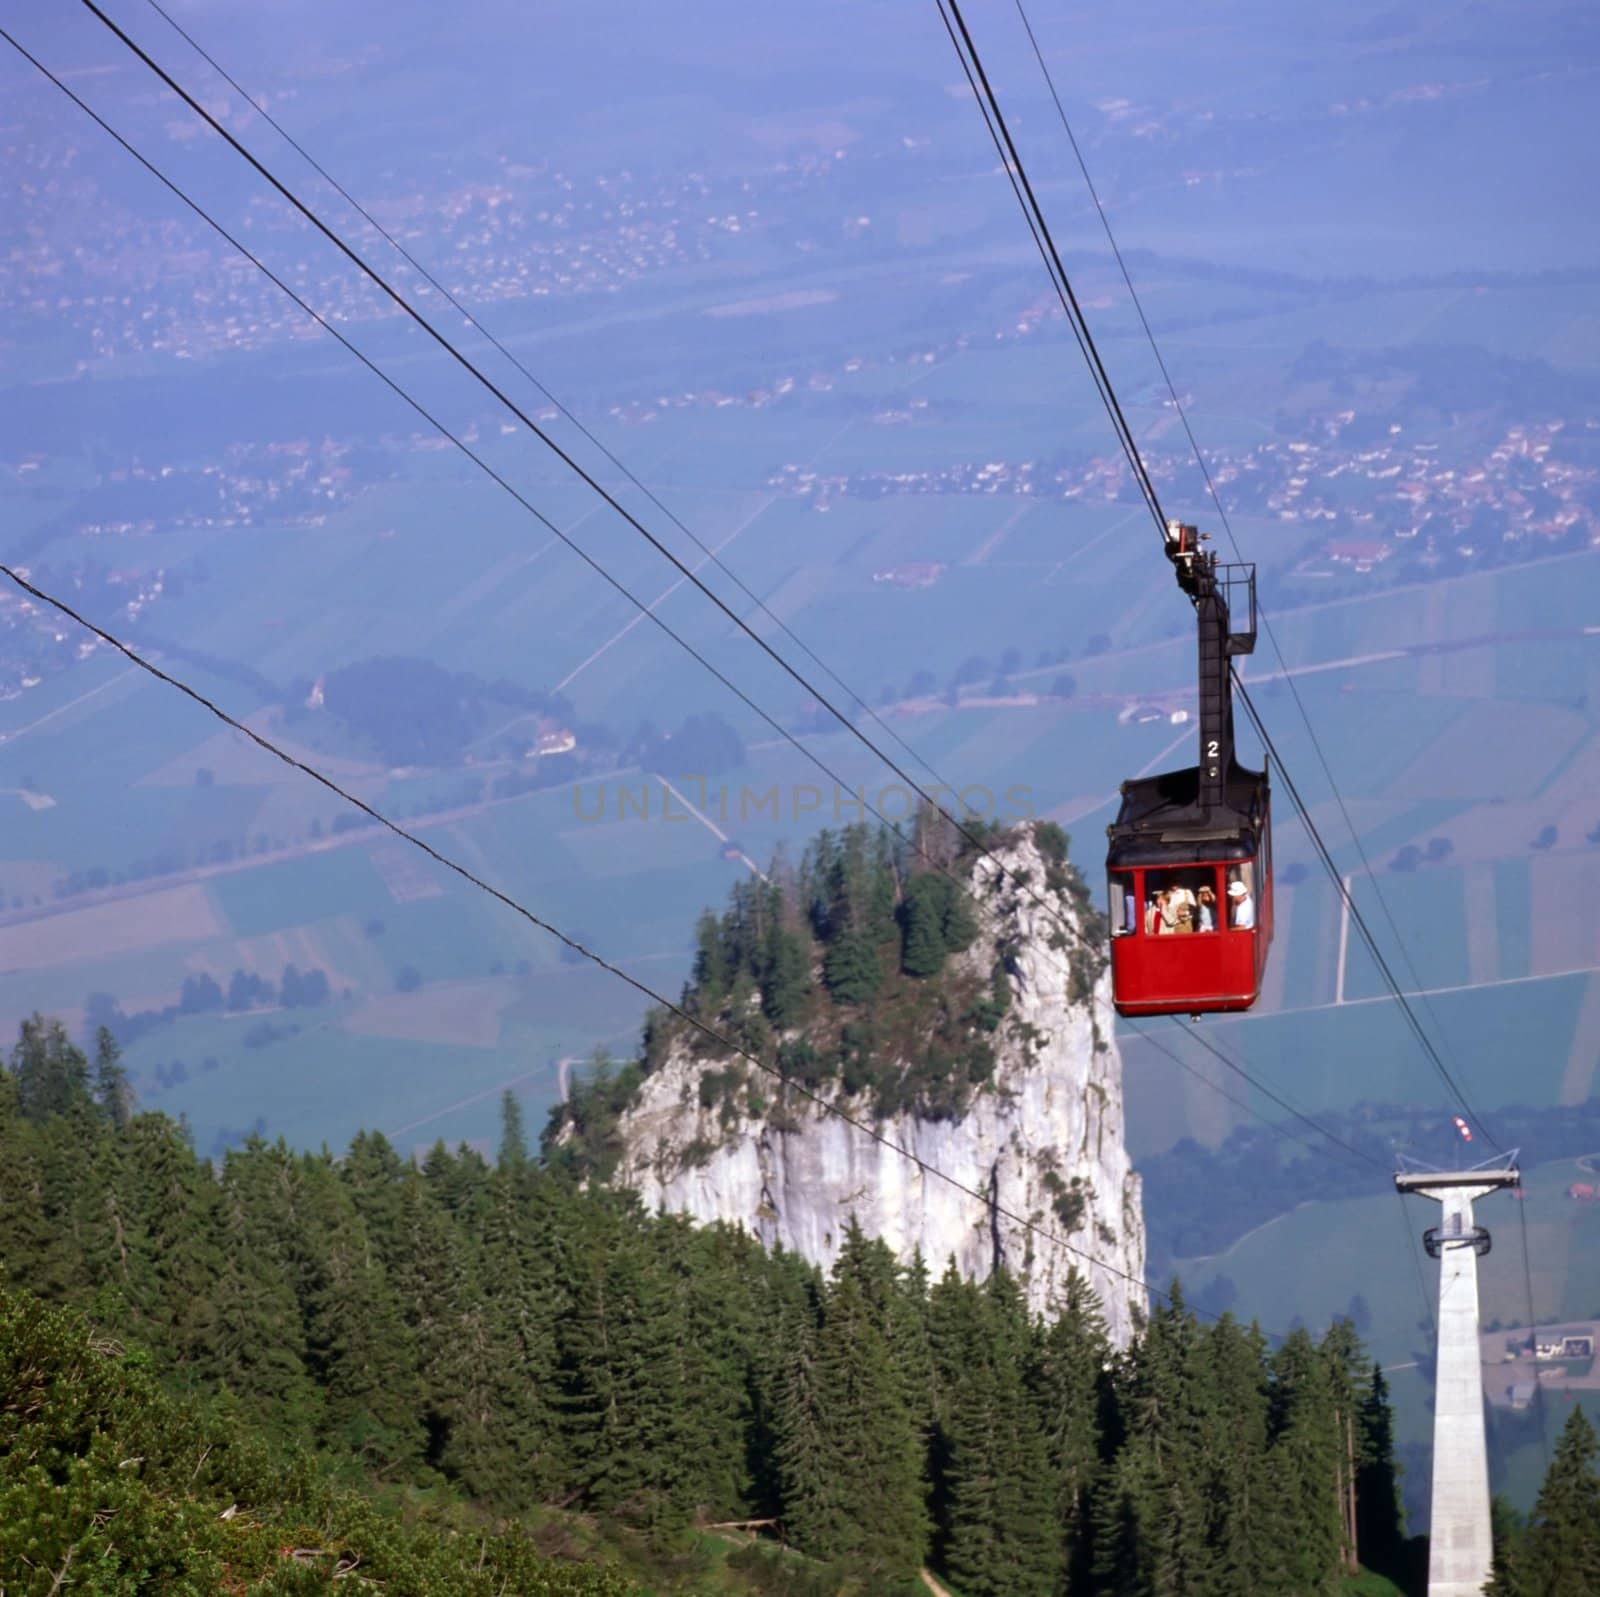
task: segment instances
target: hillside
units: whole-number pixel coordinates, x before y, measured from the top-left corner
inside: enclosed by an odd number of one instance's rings
[[[541,1556],[531,1535],[452,1505],[388,1504],[334,1483],[326,1472],[243,1424],[236,1404],[174,1398],[157,1383],[144,1352],[125,1348],[74,1314],[49,1308],[28,1292],[0,1288],[0,1581],[8,1592],[303,1592],[351,1577],[354,1585],[459,1597],[491,1597],[510,1590],[532,1597],[627,1597],[638,1588],[610,1570],[563,1565]]]
[[[1367,1562],[1391,1568],[1402,1555],[1385,1389],[1343,1323],[1317,1342],[1300,1330],[1278,1347],[1229,1319],[1204,1325],[1174,1296],[1120,1354],[1081,1282],[1051,1320],[1032,1315],[1004,1270],[983,1284],[906,1267],[853,1226],[828,1274],[728,1228],[646,1216],[629,1196],[580,1186],[529,1157],[511,1098],[498,1161],[438,1147],[420,1168],[368,1133],[338,1159],[253,1140],[212,1167],[164,1115],[134,1114],[110,1039],[91,1063],[52,1022],[32,1021],[0,1076],[0,1263],[5,1275],[88,1323],[11,1298],[8,1391],[36,1394],[7,1402],[0,1568],[7,1589],[46,1591],[69,1552],[107,1559],[104,1592],[141,1591],[140,1559],[178,1559],[170,1590],[223,1590],[207,1573],[288,1545],[395,1564],[390,1591],[478,1591],[452,1562],[464,1499],[507,1568],[536,1554],[516,1526],[553,1509],[582,1516],[586,1538],[656,1549],[658,1591],[709,1589],[685,1552],[696,1525],[765,1520],[810,1562],[773,1564],[754,1546],[738,1554],[750,1590],[864,1597],[911,1591],[927,1562],[966,1597],[1121,1597],[1162,1581],[1193,1592],[1331,1593],[1351,1559],[1350,1523]],[[325,1485],[326,1469],[407,1505],[436,1499],[442,1521],[419,1512],[415,1547],[385,1540],[400,1521]],[[241,1574],[238,1589],[297,1590],[331,1571],[312,1573]],[[224,1405],[210,1412],[165,1406],[155,1382]],[[543,1564],[504,1588],[539,1593]]]

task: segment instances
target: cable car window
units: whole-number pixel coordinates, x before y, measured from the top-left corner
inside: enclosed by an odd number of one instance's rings
[[[1145,870],[1144,928],[1147,935],[1164,935],[1212,932],[1218,929],[1217,873],[1213,866],[1193,866],[1178,868]]]
[[[1229,867],[1227,892],[1227,918],[1229,928],[1239,930],[1254,929],[1256,925],[1256,902],[1253,863],[1246,861]]]
[[[1113,871],[1108,874],[1108,914],[1113,936],[1125,936],[1134,933],[1138,927],[1137,903],[1132,872]]]

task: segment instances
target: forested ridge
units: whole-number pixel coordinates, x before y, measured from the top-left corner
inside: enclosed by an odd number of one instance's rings
[[[928,1119],[957,1119],[994,1075],[998,1050],[1007,1041],[1029,1050],[1028,1027],[1012,1014],[1011,945],[983,937],[982,912],[996,885],[972,885],[981,856],[1025,841],[1037,857],[1036,870],[1011,869],[1005,884],[1057,916],[1049,943],[1067,975],[1070,998],[1087,1000],[1103,970],[1102,921],[1068,855],[1068,835],[1050,821],[1009,829],[969,818],[962,828],[924,808],[905,838],[862,824],[819,833],[794,865],[778,858],[764,878],[736,882],[721,915],[708,910],[697,922],[695,964],[681,996],[681,1015],[660,1007],[648,1015],[641,1060],[579,1080],[562,1112],[561,1155],[576,1174],[608,1176],[620,1152],[615,1125],[641,1080],[682,1049],[700,1063],[700,1105],[719,1112],[724,1135],[734,1135],[740,1119],[783,1118],[789,1107],[773,1090],[774,1071],[814,1092],[826,1089],[860,1100],[878,1118],[906,1111]],[[768,1071],[755,1070],[737,1050],[763,1061]],[[713,1150],[690,1147],[688,1160]]]
[[[729,1229],[643,1215],[628,1195],[582,1188],[529,1153],[512,1099],[497,1160],[439,1146],[418,1166],[373,1133],[358,1136],[341,1158],[253,1140],[212,1164],[196,1158],[180,1123],[133,1111],[110,1035],[90,1061],[54,1022],[33,1020],[0,1075],[0,1234],[8,1323],[0,1562],[7,1590],[45,1591],[68,1551],[101,1591],[202,1590],[228,1506],[249,1526],[304,1519],[313,1549],[328,1535],[326,1468],[363,1490],[326,1549],[401,1590],[471,1591],[469,1559],[454,1576],[408,1577],[392,1538],[415,1533],[445,1556],[468,1532],[413,1524],[378,1507],[384,1492],[473,1501],[490,1520],[553,1505],[671,1548],[697,1523],[767,1519],[802,1559],[748,1558],[747,1590],[872,1594],[908,1591],[929,1563],[964,1597],[1336,1591],[1355,1560],[1396,1570],[1404,1560],[1385,1390],[1346,1323],[1278,1345],[1232,1319],[1203,1323],[1174,1296],[1126,1351],[1111,1347],[1086,1289],[1050,1324],[1031,1318],[1010,1279],[965,1283],[933,1262],[906,1267],[857,1231],[830,1276]],[[204,1455],[126,1445],[93,1397],[114,1366],[148,1402],[210,1405],[194,1434],[226,1442]],[[235,1589],[297,1590],[331,1569],[279,1558],[282,1569],[230,1563]],[[51,1426],[78,1439],[19,1447],[16,1439]],[[514,1533],[492,1556],[535,1560]],[[82,1316],[44,1319],[29,1293]],[[532,1576],[506,1575],[506,1590],[540,1591]],[[57,1352],[32,1355],[16,1326]],[[60,1374],[18,1378],[54,1357]],[[140,1573],[159,1556],[165,1586]],[[207,1532],[189,1553],[184,1525]]]

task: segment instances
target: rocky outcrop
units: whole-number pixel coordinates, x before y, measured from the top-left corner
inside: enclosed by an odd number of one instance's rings
[[[1143,1309],[1145,1247],[1139,1185],[1124,1146],[1121,1062],[1112,1038],[1108,982],[1102,959],[1074,935],[1089,913],[1081,897],[1062,890],[1062,871],[1026,829],[970,866],[979,925],[978,940],[956,960],[985,973],[1000,959],[1010,982],[1010,1002],[994,1037],[994,1070],[956,1117],[929,1118],[906,1110],[880,1118],[868,1095],[847,1096],[836,1079],[819,1089],[825,1101],[871,1126],[881,1141],[795,1093],[767,1092],[732,1113],[700,1091],[707,1064],[683,1037],[643,1080],[617,1123],[622,1153],[612,1181],[638,1190],[647,1206],[745,1226],[769,1246],[780,1244],[825,1267],[835,1258],[851,1218],[907,1261],[918,1251],[935,1276],[953,1259],[960,1273],[981,1279],[1002,1263],[1024,1281],[1031,1306],[1048,1314],[1073,1270],[1088,1277],[1116,1341],[1125,1343]]]

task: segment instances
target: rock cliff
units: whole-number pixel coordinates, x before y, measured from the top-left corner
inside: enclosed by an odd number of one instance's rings
[[[977,854],[953,867],[972,881],[976,936],[949,961],[948,981],[1000,992],[1003,1014],[989,1024],[985,1069],[962,1099],[935,1110],[902,1100],[889,1111],[871,1088],[850,1089],[849,1073],[814,1080],[820,1097],[875,1127],[888,1147],[823,1108],[747,1068],[730,1096],[727,1054],[709,1057],[693,1032],[673,1033],[629,1094],[615,1125],[613,1182],[636,1189],[647,1206],[743,1225],[769,1246],[780,1244],[825,1267],[835,1258],[851,1217],[908,1261],[918,1250],[935,1276],[953,1259],[960,1273],[981,1279],[1002,1262],[1024,1281],[1031,1306],[1048,1313],[1074,1268],[1094,1286],[1115,1341],[1125,1342],[1144,1307],[1145,1246],[1139,1184],[1124,1147],[1121,1063],[1113,1039],[1100,927],[1065,853],[1058,829],[1022,828],[995,846],[993,860]],[[806,1034],[804,1026],[775,1038],[781,1061]],[[896,1046],[905,1056],[918,1054],[919,1040],[902,1036]],[[926,1172],[895,1149],[903,1149],[960,1186]],[[910,1057],[888,1062],[890,1073],[919,1063]],[[1027,1229],[1001,1211],[1029,1220],[1049,1237]]]

